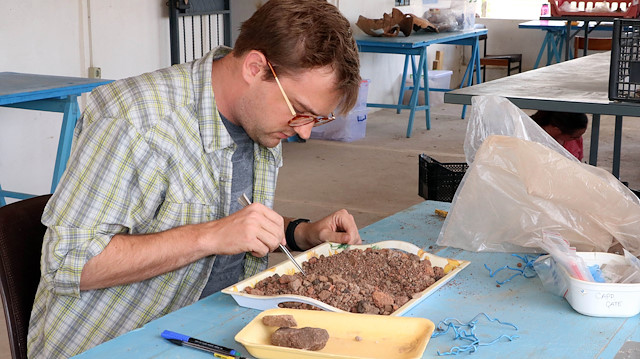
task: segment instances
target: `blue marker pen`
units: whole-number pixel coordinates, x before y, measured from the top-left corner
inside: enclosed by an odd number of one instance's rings
[[[222,346],[207,342],[178,333],[167,330],[164,330],[161,334],[162,337],[170,341],[175,344],[182,345],[192,346],[192,347],[229,357],[242,358],[240,354],[236,350],[232,349]]]

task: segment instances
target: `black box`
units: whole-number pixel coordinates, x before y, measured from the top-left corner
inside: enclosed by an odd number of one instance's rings
[[[419,157],[419,183],[418,194],[425,199],[446,202],[451,202],[458,187],[468,167],[467,163],[441,163],[430,157],[422,153]]]
[[[640,20],[634,19],[615,19],[613,32],[608,96],[610,100],[621,101],[640,102]]]

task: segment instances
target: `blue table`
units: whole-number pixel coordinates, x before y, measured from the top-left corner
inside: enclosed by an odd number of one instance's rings
[[[58,182],[64,171],[70,153],[74,127],[80,114],[77,97],[83,93],[91,91],[96,87],[111,82],[111,80],[41,75],[10,72],[0,72],[0,106],[42,111],[57,112],[63,113],[63,119],[52,181],[51,192],[55,190]],[[6,205],[6,197],[24,199],[34,196],[34,195],[3,190],[0,186],[0,206]]]
[[[590,33],[596,29],[601,30],[606,30],[610,31],[613,29],[612,25],[613,17],[594,16],[572,15],[566,15],[568,16],[563,16],[543,18],[540,19],[550,21],[559,20],[565,22],[565,60],[569,60],[571,57],[570,45],[571,47],[571,39],[577,35],[581,30],[585,39],[585,46],[583,50],[583,56],[587,56],[588,46],[588,37]],[[571,31],[573,27],[572,22],[577,22],[582,26],[578,26],[575,32]]]
[[[585,33],[589,33],[595,29],[612,32],[612,23],[607,23],[600,22],[594,23],[588,22],[579,22],[572,26],[570,21],[552,20],[534,20],[519,24],[518,27],[524,29],[534,29],[547,31],[535,63],[534,69],[538,68],[540,61],[546,49],[547,59],[546,65],[551,65],[555,59],[556,64],[562,61],[562,52],[565,41],[570,41],[570,38],[576,35],[580,31],[585,31]],[[571,51],[565,54],[567,59],[572,59],[573,55]],[[566,35],[569,30],[576,30],[576,32],[569,37]],[[585,29],[588,25],[588,31]]]
[[[566,30],[564,21],[535,20],[519,24],[518,27],[525,29],[537,29],[546,31],[545,37],[542,44],[535,63],[534,69],[538,68],[541,58],[546,49],[547,57],[546,66],[552,64],[554,60],[557,63],[561,62],[561,56]]]
[[[498,287],[496,279],[504,280],[512,274],[508,273],[491,278],[485,268],[485,264],[494,270],[505,265],[516,266],[519,259],[507,253],[475,253],[447,247],[438,247],[435,243],[444,220],[433,213],[435,209],[450,210],[450,203],[426,201],[364,228],[359,233],[368,244],[391,239],[410,242],[441,257],[469,260],[471,264],[449,282],[408,312],[404,316],[428,318],[436,324],[441,320],[452,316],[466,323],[481,312],[516,325],[519,331],[500,326],[494,326],[479,320],[478,330],[494,338],[502,334],[519,335],[518,339],[510,342],[505,339],[491,346],[481,347],[472,357],[476,359],[491,358],[613,358],[626,341],[640,342],[640,316],[629,318],[601,318],[589,317],[576,313],[564,299],[546,292],[538,278],[517,277]],[[240,343],[234,342],[234,336],[260,312],[238,306],[230,296],[218,293],[147,324],[143,327],[104,343],[75,357],[80,359],[107,358],[211,358],[210,354],[188,348],[176,346],[159,337],[164,329],[172,330],[247,353]],[[436,358],[438,351],[445,352],[455,345],[465,345],[447,335],[431,339],[422,358]]]
[[[430,130],[430,115],[428,77],[427,47],[436,44],[459,45],[471,46],[471,56],[462,81],[461,87],[466,83],[469,87],[472,83],[472,77],[475,70],[477,83],[481,83],[480,73],[476,69],[480,70],[479,43],[479,36],[486,34],[487,29],[472,29],[452,32],[435,33],[417,32],[408,37],[401,36],[395,37],[373,37],[366,35],[359,35],[355,36],[359,52],[363,52],[405,55],[404,67],[399,95],[397,104],[366,103],[368,107],[395,108],[399,114],[401,109],[410,109],[410,113],[406,137],[411,136],[415,111],[425,110],[426,116],[426,128]],[[413,91],[408,105],[403,105],[402,102],[405,90],[410,90],[415,88],[419,91]],[[411,63],[413,78],[413,86],[405,86],[409,64]],[[424,105],[418,105],[418,97],[421,90],[426,100]],[[450,89],[433,89],[431,90],[446,92]],[[414,56],[419,56],[417,66],[414,60]],[[461,113],[464,119],[466,105]],[[419,84],[421,79],[423,83]]]

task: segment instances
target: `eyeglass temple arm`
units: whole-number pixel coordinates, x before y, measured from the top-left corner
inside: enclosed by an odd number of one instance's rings
[[[285,93],[283,88],[272,66],[269,62],[267,62],[270,68],[280,90],[291,112],[292,116],[296,116],[296,113],[286,94]]]

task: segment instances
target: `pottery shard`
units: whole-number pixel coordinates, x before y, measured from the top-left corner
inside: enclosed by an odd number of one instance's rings
[[[390,295],[386,293],[379,291],[374,291],[372,294],[372,299],[374,303],[375,306],[379,308],[384,308],[385,305],[393,305],[394,303],[394,298]]]
[[[292,348],[317,351],[323,349],[329,338],[329,334],[325,329],[319,328],[306,327],[304,328],[279,328],[271,335],[271,342],[273,345]]]
[[[297,327],[297,322],[292,315],[267,315],[262,318],[262,321],[265,326],[282,327]]]
[[[364,32],[371,36],[376,36],[393,37],[398,36],[399,32],[402,32],[405,36],[409,36],[413,32],[421,30],[438,32],[437,27],[425,19],[424,19],[413,14],[405,14],[397,8],[393,8],[391,14],[384,13],[382,19],[372,19],[364,17],[360,15],[356,24]]]

